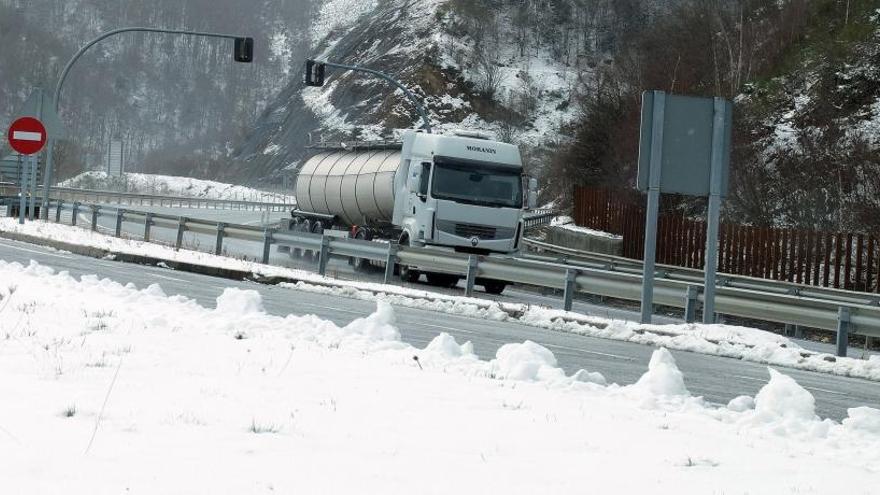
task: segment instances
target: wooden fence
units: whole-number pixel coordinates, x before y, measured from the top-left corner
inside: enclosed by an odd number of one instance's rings
[[[880,293],[880,237],[859,233],[838,233],[782,228],[762,228],[722,222],[719,235],[719,272],[811,285]],[[643,259],[645,224],[645,206],[629,202],[610,192],[599,188],[578,187],[575,191],[574,220],[579,225],[623,236],[623,256],[634,259]],[[679,214],[661,214],[658,223],[657,263],[702,269],[705,263],[704,254],[706,227],[705,221],[691,219]]]

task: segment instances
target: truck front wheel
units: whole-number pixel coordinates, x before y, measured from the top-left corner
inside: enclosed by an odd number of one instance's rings
[[[399,265],[399,273],[401,281],[409,283],[414,283],[418,282],[421,275],[419,271],[409,267],[405,265]]]
[[[402,282],[409,283],[413,283],[418,282],[421,275],[421,272],[408,266],[403,264],[398,265],[399,276]],[[410,246],[409,236],[405,236],[400,239],[399,244],[405,246]]]
[[[486,293],[495,295],[499,295],[503,292],[506,287],[507,283],[506,282],[498,281],[492,280],[494,281],[486,281],[483,285]]]

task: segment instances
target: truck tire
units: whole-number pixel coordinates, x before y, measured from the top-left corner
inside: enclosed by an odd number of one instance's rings
[[[350,257],[350,263],[355,272],[364,272],[369,271],[370,266],[370,260],[364,258],[354,257]],[[355,239],[368,241],[372,240],[372,233],[369,229],[363,228],[358,228],[354,237]]]
[[[303,228],[302,224],[302,220],[298,218],[291,219],[289,226],[289,230],[293,232],[302,232]],[[290,248],[290,258],[294,259],[302,256],[302,251],[298,248]]]
[[[414,269],[400,263],[398,266],[399,276],[402,282],[409,283],[414,283],[418,282],[421,274],[418,270]],[[405,236],[400,240],[399,245],[410,246],[409,236]]]
[[[323,222],[319,220],[310,220],[308,232],[315,234],[322,235],[325,228]],[[318,262],[320,255],[320,251],[316,250],[307,250],[307,256],[311,261]]]
[[[484,289],[486,293],[494,295],[501,295],[506,287],[507,283],[502,281],[492,280],[494,281],[487,281],[483,283]]]
[[[441,273],[426,273],[426,277],[429,284],[434,286],[447,288],[451,288],[455,287],[460,279],[460,277],[456,275]]]

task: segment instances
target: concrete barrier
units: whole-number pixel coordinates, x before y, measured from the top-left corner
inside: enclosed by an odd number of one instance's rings
[[[589,229],[569,228],[561,226],[550,226],[547,235],[545,242],[552,244],[582,251],[620,256],[622,253],[623,241],[623,237],[596,231],[590,231]]]

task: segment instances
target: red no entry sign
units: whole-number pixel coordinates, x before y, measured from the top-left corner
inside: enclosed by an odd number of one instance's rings
[[[47,138],[47,132],[42,122],[36,118],[28,117],[22,117],[13,122],[8,131],[8,140],[12,149],[21,154],[26,155],[31,155],[39,152],[45,145]]]

